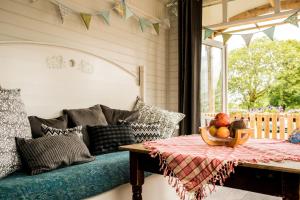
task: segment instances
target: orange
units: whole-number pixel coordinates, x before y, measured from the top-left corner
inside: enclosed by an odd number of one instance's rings
[[[226,127],[221,127],[217,130],[216,135],[217,137],[222,138],[228,138],[230,136],[230,132],[228,128]]]

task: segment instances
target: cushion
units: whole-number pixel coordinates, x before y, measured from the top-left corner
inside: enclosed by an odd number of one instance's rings
[[[68,134],[66,135],[60,135],[48,137],[41,137],[36,139],[32,139],[26,140],[23,138],[16,138],[16,142],[21,155],[23,160],[28,168],[31,175],[42,173],[48,171],[64,166],[68,166],[74,164],[78,164],[93,161],[96,157],[91,156],[89,151],[86,146],[80,138],[75,134]]]
[[[76,134],[79,138],[83,139],[82,136],[82,126],[78,126],[73,128],[66,129],[64,130],[51,127],[48,126],[44,124],[42,124],[41,127],[42,133],[46,136],[51,136],[60,135],[64,134],[62,135],[71,134]]]
[[[134,110],[138,110],[139,112],[139,117],[138,122],[142,123],[146,123],[146,124],[158,122],[160,124],[160,128],[161,134],[163,138],[167,138],[172,137],[176,129],[177,124],[185,117],[185,115],[181,113],[167,111],[151,105],[145,104],[142,100],[138,98],[136,103],[134,107]]]
[[[96,105],[94,106],[89,108],[81,109],[76,109],[64,110],[63,112],[68,115],[68,116],[70,127],[73,127],[82,125],[83,127],[82,134],[83,132],[83,139],[86,145],[89,147],[89,138],[88,134],[86,130],[86,126],[88,125],[90,126],[101,125],[103,126],[108,125],[104,115],[100,106],[101,105]]]
[[[136,141],[132,133],[132,130],[129,125],[121,124],[123,125],[119,125],[97,126],[87,126],[88,134],[89,132],[90,142],[90,149],[92,154],[96,155],[108,153],[118,151],[119,146],[124,145],[126,145],[136,143]]]
[[[51,127],[61,129],[66,129],[68,124],[67,117],[66,115],[51,119],[46,119],[40,118],[36,116],[29,116],[29,120],[31,128],[32,136],[34,138],[42,137],[44,135],[41,130],[41,124],[44,124]]]
[[[0,180],[0,199],[7,200],[14,200],[21,199],[28,200],[32,199],[56,200],[79,200],[94,196],[110,190],[118,186],[129,182],[129,154],[126,150],[122,152],[118,152],[97,156],[95,161],[82,164],[69,166],[70,167],[60,168],[49,173],[44,173],[33,176],[29,176],[23,172],[16,172]]]
[[[128,122],[133,122],[137,120],[139,116],[139,112],[137,111],[120,110],[116,109],[112,109],[106,106],[102,105],[100,105],[104,114],[108,124],[113,125],[119,124],[118,123],[119,120],[124,120]]]
[[[143,123],[139,123],[135,122],[136,123],[130,123],[131,129],[132,127],[132,132],[134,136],[137,143],[141,143],[146,141],[150,141],[160,139],[162,138],[160,131],[160,124],[158,123],[147,124]]]
[[[4,89],[0,89],[0,178],[1,178],[21,168],[21,163],[20,159],[18,155],[15,141],[15,137],[23,137],[28,139],[31,138],[31,131],[30,126],[25,109],[25,107],[21,99],[20,90],[18,89],[8,90]]]

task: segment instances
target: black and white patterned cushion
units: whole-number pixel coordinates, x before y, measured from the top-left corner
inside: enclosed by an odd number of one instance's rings
[[[141,123],[154,123],[158,122],[160,124],[160,128],[161,134],[163,138],[167,138],[171,137],[175,133],[176,127],[181,120],[185,117],[185,115],[181,113],[167,111],[151,105],[148,105],[138,98],[134,108],[134,110],[139,110],[139,115],[138,122]]]
[[[25,109],[25,107],[21,99],[20,89],[7,90],[5,89],[0,89],[0,178],[4,177],[13,172],[21,168],[20,158],[17,152],[15,137],[20,137],[28,139],[32,138],[31,137],[31,130],[28,118]]]
[[[90,138],[90,149],[92,154],[95,155],[103,154],[118,151],[119,147],[119,146],[132,144],[137,142],[136,141],[132,133],[132,129],[131,129],[130,125],[120,124],[122,125],[95,126],[87,126],[87,130]]]
[[[79,138],[83,139],[82,128],[82,126],[78,126],[76,127],[63,130],[64,129],[59,129],[47,126],[48,125],[42,124],[41,127],[42,132],[45,136],[49,136],[64,135],[72,133],[77,135]]]
[[[158,123],[149,124],[141,123],[130,123],[130,125],[133,131],[133,134],[138,144],[146,141],[150,141],[162,138],[160,131],[160,124]]]

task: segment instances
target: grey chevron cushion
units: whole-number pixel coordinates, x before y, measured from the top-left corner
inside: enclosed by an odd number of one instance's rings
[[[141,123],[131,123],[130,125],[133,131],[133,135],[134,135],[137,142],[140,143],[147,141],[148,141],[154,140],[162,138],[162,136],[160,132],[160,124],[158,123],[149,124]]]
[[[23,138],[16,138],[16,142],[21,155],[31,175],[39,174],[40,173],[53,170],[63,166],[68,166],[74,164],[78,164],[88,162],[95,160],[95,157],[90,155],[90,153],[88,149],[81,139],[75,134],[69,134],[65,135],[61,134],[63,135],[59,135],[48,137],[41,137],[36,139],[32,139],[26,140]]]
[[[77,135],[79,138],[83,139],[82,128],[82,126],[78,126],[73,128],[64,129],[63,131],[63,129],[59,129],[47,126],[48,125],[42,124],[41,127],[42,133],[46,136],[47,136],[64,135],[73,133]]]
[[[162,109],[155,106],[149,105],[145,103],[140,99],[138,98],[136,103],[134,109],[139,111],[139,115],[138,122],[141,123],[154,123],[158,122],[160,124],[160,128],[161,134],[163,138],[167,138],[172,137],[175,132],[177,124],[186,116],[182,113],[172,112],[165,110]]]
[[[19,156],[17,150],[15,141],[15,137],[31,138],[31,130],[30,126],[25,109],[25,107],[21,99],[20,89],[7,90],[5,89],[0,89],[0,178],[4,177],[13,172],[21,168],[21,164]]]

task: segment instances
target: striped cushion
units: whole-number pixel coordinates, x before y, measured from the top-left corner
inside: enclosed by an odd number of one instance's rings
[[[89,132],[90,142],[90,149],[92,154],[96,155],[119,151],[118,150],[119,146],[124,145],[126,145],[136,143],[136,141],[132,133],[132,129],[129,125],[121,124],[123,125],[119,125],[97,126],[87,126],[88,134]]]
[[[21,155],[22,159],[27,166],[30,174],[33,175],[48,171],[58,168],[62,166],[70,166],[68,165],[83,163],[95,160],[95,157],[91,156],[89,151],[86,146],[80,138],[75,134],[69,134],[65,135],[60,135],[49,137],[41,137],[36,139],[32,139],[26,140],[23,138],[16,138],[16,142]]]
[[[64,135],[72,133],[76,134],[76,135],[82,139],[83,139],[82,130],[82,126],[78,126],[73,128],[66,129],[64,130],[51,127],[48,126],[44,124],[42,124],[41,127],[42,133],[46,136],[47,136]]]

